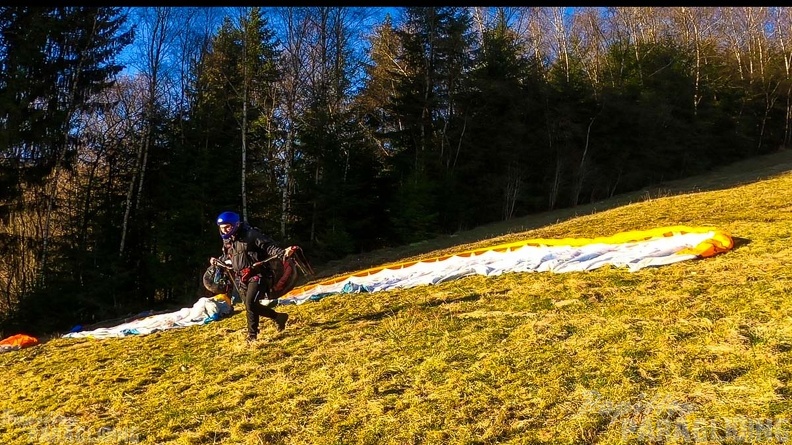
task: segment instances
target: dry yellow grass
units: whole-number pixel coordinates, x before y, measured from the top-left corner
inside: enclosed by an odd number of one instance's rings
[[[166,331],[146,336],[99,340],[56,338],[31,348],[0,355],[4,395],[0,403],[0,444],[133,443],[158,444],[279,444],[786,443],[792,432],[792,267],[789,260],[792,249],[792,156],[785,152],[703,176],[576,209],[538,215],[412,246],[350,259],[324,271],[326,275],[408,258],[418,258],[525,238],[592,237],[674,224],[717,226],[737,237],[736,247],[725,255],[634,272],[611,268],[582,273],[527,273],[471,277],[438,285],[378,293],[337,296],[283,309],[291,314],[289,329],[280,335],[265,322],[262,341],[251,348],[244,343],[244,314],[240,305],[233,316],[207,325]]]

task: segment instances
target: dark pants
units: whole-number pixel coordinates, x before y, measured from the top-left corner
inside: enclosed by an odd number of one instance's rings
[[[265,280],[261,275],[257,275],[250,280],[247,284],[247,289],[242,292],[244,296],[244,303],[246,307],[246,312],[248,337],[257,337],[259,330],[259,317],[261,316],[274,320],[279,313],[271,308],[262,305],[257,301],[267,298],[267,285],[260,283]]]

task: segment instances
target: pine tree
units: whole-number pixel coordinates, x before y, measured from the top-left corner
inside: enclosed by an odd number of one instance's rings
[[[59,206],[63,198],[61,188],[63,174],[72,171],[77,163],[75,137],[80,128],[81,113],[91,113],[109,105],[93,101],[97,94],[112,85],[114,75],[122,69],[113,59],[131,41],[132,31],[125,28],[126,19],[120,8],[102,7],[2,7],[0,11],[0,51],[4,56],[0,71],[0,152],[5,160],[4,166],[13,176],[7,180],[9,194],[0,192],[8,223],[0,227],[7,235],[20,241],[9,245],[22,246],[20,253],[0,252],[12,264],[4,264],[3,270],[9,270],[9,280],[18,291],[8,299],[36,309],[38,302],[33,292],[51,299],[48,289],[54,291],[63,283],[74,279],[73,263],[61,260],[66,254],[64,240],[72,239],[75,215]],[[64,301],[48,301],[51,306]]]
[[[398,79],[395,96],[388,111],[396,116],[401,125],[393,136],[396,149],[392,158],[393,169],[403,190],[395,207],[391,210],[395,225],[406,241],[423,239],[440,231],[455,230],[459,221],[453,217],[456,193],[453,187],[453,172],[459,157],[459,145],[464,142],[465,116],[459,108],[458,100],[469,67],[472,41],[471,20],[466,9],[453,7],[411,7],[406,10],[407,21],[397,33],[403,51],[398,61],[402,69]]]

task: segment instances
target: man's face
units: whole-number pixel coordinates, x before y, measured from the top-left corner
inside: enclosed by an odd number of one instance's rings
[[[233,228],[233,225],[231,224],[220,224],[219,226],[219,230],[221,234],[225,235],[229,233],[230,233]]]

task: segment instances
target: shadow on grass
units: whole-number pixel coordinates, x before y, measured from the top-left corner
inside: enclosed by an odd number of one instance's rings
[[[479,301],[482,297],[482,295],[478,293],[472,293],[461,297],[445,299],[437,299],[425,302],[418,304],[418,307],[425,309],[429,309],[441,306],[445,304],[455,303],[462,302],[468,302]],[[507,292],[506,290],[501,293]]]
[[[733,242],[734,244],[732,250],[738,249],[748,245],[751,243],[751,240],[746,238],[736,237],[732,237]]]
[[[321,322],[312,322],[306,325],[312,328],[336,329],[345,324],[360,322],[376,322],[391,316],[405,308],[404,304],[390,307],[385,310],[364,314],[347,319],[337,319]],[[329,297],[333,298],[334,296]]]
[[[335,329],[344,324],[362,322],[377,322],[394,315],[407,307],[406,303],[401,305],[392,306],[384,310],[363,314],[347,319],[338,319],[322,322],[311,322],[306,325],[312,328]],[[446,304],[461,302],[468,302],[477,301],[482,298],[481,294],[476,293],[472,293],[467,295],[456,298],[442,299],[433,300],[417,304],[416,306],[422,309],[431,309]]]

